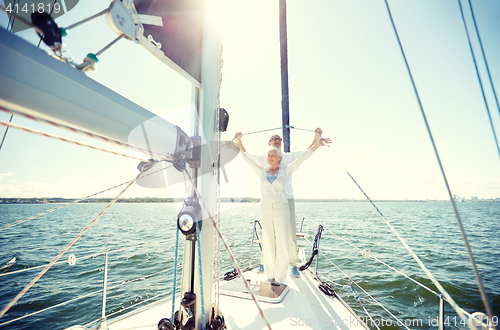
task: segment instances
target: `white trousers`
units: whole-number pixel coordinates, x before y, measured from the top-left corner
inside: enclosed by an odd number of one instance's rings
[[[290,254],[289,266],[292,267],[297,266],[298,258],[297,250],[296,229],[295,206],[294,200],[293,198],[288,200],[290,219],[289,242],[289,256]]]
[[[287,203],[279,204],[260,204],[260,215],[262,227],[262,233],[264,261],[264,270],[265,274],[268,279],[274,278],[278,283],[284,283],[287,277],[289,262],[289,236],[290,222],[289,207]]]

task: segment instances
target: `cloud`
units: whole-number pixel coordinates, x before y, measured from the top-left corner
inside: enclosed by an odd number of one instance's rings
[[[8,173],[1,173],[0,176],[0,182],[3,178],[7,177],[10,177],[14,175],[14,173],[10,172],[6,172]]]

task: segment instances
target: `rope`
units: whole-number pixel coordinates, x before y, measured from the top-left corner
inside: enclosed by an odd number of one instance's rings
[[[406,278],[410,280],[419,286],[425,289],[439,297],[440,295],[438,293],[426,286],[400,271],[389,265],[383,261],[372,255],[368,257],[371,258],[387,267],[392,270],[400,274]],[[356,246],[350,242],[339,236],[335,234],[327,229],[325,229],[328,233],[332,234],[332,235],[348,244],[356,249],[360,252],[363,253],[364,250]],[[302,218],[306,219],[315,224],[318,225],[318,223],[306,217]]]
[[[63,249],[43,270],[18,294],[0,313],[0,318],[28,291],[50,268],[83,234],[102,216],[116,201],[139,177],[142,173],[142,170],[133,181],[124,189],[120,193],[117,197],[106,206],[103,211],[97,215],[97,217],[93,220]]]
[[[318,287],[322,292],[329,296],[335,297],[336,296],[336,292],[332,289],[330,285],[324,281],[322,281],[322,282]]]
[[[44,212],[39,213],[34,216],[29,217],[4,226],[0,228],[0,232],[6,229],[25,222],[29,220],[32,220],[36,218],[66,207],[80,202],[88,199],[99,194],[103,193],[108,191],[126,184],[128,184],[132,181],[128,181],[112,187],[93,194],[80,199],[74,200],[69,203],[64,204]],[[168,166],[170,167],[160,169],[140,177],[138,178],[143,178],[156,173],[173,166],[174,165]]]
[[[0,120],[0,125],[1,125],[18,129],[31,133],[44,136],[50,138],[74,144],[109,153],[129,158],[135,159],[141,161],[147,161],[144,159],[136,158],[136,157],[107,150],[83,143],[68,139],[51,134],[36,130],[28,128],[27,127],[3,121]]]
[[[318,245],[319,247],[319,240],[320,240],[323,229],[323,227],[324,226],[320,225],[318,226],[318,230],[314,240],[312,254],[309,260],[306,264],[301,266],[299,269],[300,271],[304,271],[305,270],[309,267],[312,262],[314,258],[319,252]]]
[[[374,203],[363,190],[350,174],[350,173],[346,171],[351,178],[361,191],[374,207],[384,220],[391,230],[401,242],[403,245],[429,278],[436,286],[438,289],[445,297],[448,302],[462,319],[465,319],[464,315],[459,307],[448,293],[436,279],[419,258],[408,245],[405,240],[401,237],[394,227],[390,224],[386,218]]]
[[[259,304],[253,292],[250,288],[248,283],[244,277],[241,269],[232,253],[230,248],[227,243],[210,213],[203,200],[200,193],[197,188],[193,183],[192,179],[187,170],[183,170],[187,174],[195,192],[201,202],[203,207],[207,213],[219,237],[230,257],[232,262],[237,270],[239,275],[241,276],[243,282],[258,310],[260,315],[267,327],[271,330],[271,326]]]
[[[460,0],[458,0],[459,7],[463,23],[467,38],[470,51],[476,72],[483,99],[488,116],[490,124],[496,145],[498,153],[500,157],[500,148],[490,112],[485,93],[480,74],[478,68],[471,41],[470,36],[465,19],[462,7]],[[485,64],[486,71],[487,73],[498,111],[500,112],[500,108],[491,76],[489,69],[488,63],[486,59],[478,28],[476,22],[473,9],[470,0],[469,1],[469,5],[471,12],[473,22],[475,27],[479,43]]]
[[[81,135],[99,140],[126,148],[129,148],[140,152],[146,154],[152,158],[151,154],[152,155],[159,158],[163,159],[168,158],[168,159],[172,158],[161,154],[151,152],[147,150],[125,143],[119,141],[86,131],[74,128],[66,125],[60,124],[54,122],[30,115],[17,111],[4,108],[5,107],[0,106],[0,111],[4,112],[18,115],[36,122],[49,124],[52,126],[59,128]]]
[[[221,42],[219,42],[219,51],[218,82],[217,105],[216,117],[217,129],[216,139],[215,168],[216,168],[215,175],[215,221],[220,227],[220,169],[220,157],[221,143],[220,110],[221,109],[220,98],[222,82],[222,76],[223,58],[222,60],[223,47]],[[220,280],[220,243],[217,235],[214,235],[214,270],[212,279],[214,283],[214,313],[213,317],[220,314],[219,311]]]

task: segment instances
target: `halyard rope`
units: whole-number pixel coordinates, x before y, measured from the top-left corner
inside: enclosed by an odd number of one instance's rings
[[[162,159],[167,157],[164,155],[159,154],[131,145],[124,143],[114,139],[109,138],[96,134],[78,129],[68,126],[30,115],[17,111],[5,108],[0,105],[0,111],[4,112],[18,115],[32,120],[36,122],[40,122],[75,133],[113,144],[121,147],[128,148],[141,152],[145,154],[154,156]]]
[[[136,177],[135,179],[130,182],[128,186],[123,189],[118,195],[118,196],[111,201],[95,218],[58,254],[38,275],[36,275],[34,279],[0,312],[0,319],[24,294],[50,269],[50,268],[84,233],[104,214],[132,184],[142,175],[143,171],[141,171]]]
[[[243,273],[239,265],[231,251],[231,250],[219,229],[204,201],[200,193],[197,188],[193,183],[192,179],[187,170],[184,170],[192,184],[193,188],[199,199],[203,207],[207,213],[220,239],[229,255],[231,260],[239,274],[246,288],[250,294],[253,301],[258,309],[259,313],[267,327],[271,330],[271,326],[268,320],[260,306],[254,294],[245,278],[244,279]]]
[[[50,138],[74,144],[109,153],[129,158],[135,159],[141,161],[145,161],[147,160],[128,155],[96,147],[83,143],[68,139],[55,135],[40,131],[34,129],[28,128],[24,126],[6,122],[0,120],[0,125],[14,128],[25,131],[31,133],[44,136]]]

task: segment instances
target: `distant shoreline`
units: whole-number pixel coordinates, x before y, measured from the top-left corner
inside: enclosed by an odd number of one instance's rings
[[[0,204],[50,204],[71,203],[78,200],[77,199],[57,198],[0,198]],[[174,202],[172,198],[122,198],[117,200],[117,203],[172,203]],[[296,202],[369,202],[365,199],[360,200],[354,199],[295,199]],[[449,202],[449,200],[372,200],[376,202]],[[78,203],[110,203],[114,198],[94,198],[92,199],[78,201]],[[457,200],[454,202],[500,202],[500,198],[494,199],[481,199],[461,200]],[[257,198],[235,198],[240,203],[259,203],[261,199]],[[234,200],[230,198],[222,198],[220,202],[233,202]]]

